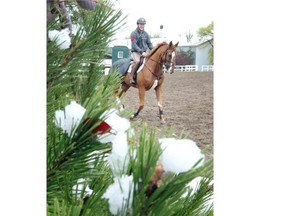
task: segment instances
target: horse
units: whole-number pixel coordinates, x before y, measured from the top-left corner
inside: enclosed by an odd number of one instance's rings
[[[157,44],[149,53],[145,58],[143,62],[144,66],[140,66],[140,71],[137,72],[137,76],[135,85],[130,83],[130,73],[128,73],[128,67],[126,72],[122,76],[122,80],[120,88],[118,92],[119,99],[125,91],[126,92],[130,87],[138,88],[139,105],[137,110],[130,118],[131,120],[138,116],[141,110],[143,109],[144,105],[145,92],[149,90],[155,85],[154,89],[156,94],[157,103],[159,110],[159,117],[161,122],[165,122],[162,103],[162,93],[164,80],[163,65],[167,64],[171,64],[173,53],[175,52],[179,42],[173,45],[172,41],[168,44],[165,40],[164,42]]]

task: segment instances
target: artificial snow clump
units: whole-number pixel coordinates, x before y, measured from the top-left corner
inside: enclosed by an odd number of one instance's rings
[[[124,107],[119,97],[116,97],[116,101],[117,105],[118,106],[120,111],[124,110]]]
[[[117,110],[113,108],[103,113],[101,117],[102,118],[107,115],[108,116],[106,120],[105,120],[117,134],[120,133],[127,133],[128,129],[129,129],[131,124],[130,123],[128,119],[120,117],[118,114],[119,113],[118,110]],[[105,139],[104,138],[102,142],[104,142]],[[112,133],[111,135],[113,135]]]
[[[78,178],[77,184],[72,187],[72,192],[73,194],[77,194],[77,197],[80,198],[81,191],[83,190],[85,183],[85,179],[81,178],[79,180]],[[93,191],[93,190],[90,189],[88,185],[87,185],[85,189],[85,193],[84,196],[89,195],[91,195]]]
[[[108,161],[113,172],[114,176],[121,176],[121,174],[126,172],[128,168],[129,159],[128,148],[128,137],[129,133],[130,123],[127,119],[123,118],[118,115],[118,111],[115,109],[111,109],[107,111],[101,116],[109,115],[108,116],[106,120],[105,120],[107,124],[109,124],[114,132],[115,133],[107,133],[100,136],[99,137],[99,141],[102,143],[112,142],[112,151],[110,155],[108,157]]]
[[[119,176],[127,171],[129,162],[128,146],[127,139],[127,135],[122,133],[120,133],[116,136],[118,137],[112,142],[112,151],[110,155],[108,157],[108,162],[112,170],[114,176]]]
[[[80,105],[75,101],[71,101],[69,105],[65,106],[64,112],[63,110],[57,110],[55,113],[55,117],[56,121],[55,122],[56,126],[61,128],[70,136],[73,132],[74,134],[74,129],[78,126],[83,116],[86,111],[86,109]]]
[[[187,184],[187,188],[188,188],[192,189],[192,193],[189,195],[192,196],[199,190],[199,185],[201,181],[208,181],[209,179],[199,176],[195,178],[194,178],[191,182]],[[212,194],[209,199],[205,202],[204,207],[202,210],[204,212],[213,206],[214,198],[214,197]],[[208,186],[212,187],[215,181],[211,180],[208,185]],[[186,192],[180,197],[182,198],[186,197],[188,194],[188,192]]]
[[[56,30],[51,30],[48,32],[48,36],[50,40],[55,41],[57,45],[58,45],[60,49],[66,49],[70,47],[71,43],[71,37],[69,36],[70,32],[71,31],[67,28],[65,28],[60,31]]]
[[[170,171],[175,173],[178,174],[182,172],[185,172],[192,168],[200,159],[204,159],[205,156],[201,153],[201,149],[197,146],[195,142],[189,139],[162,138],[158,140],[161,144],[161,148],[163,151],[160,157],[160,161],[162,162],[165,172],[169,172]],[[203,164],[203,160],[197,165],[200,166]]]
[[[201,181],[209,181],[209,179],[208,178],[204,178],[204,177],[199,176],[195,178],[187,184],[187,187],[191,189],[192,189],[192,194],[190,195],[192,195],[200,188],[198,188]],[[212,186],[214,184],[213,180],[210,180],[209,184],[207,185]],[[189,193],[186,193],[188,192],[184,193],[182,197],[188,196],[186,195]]]
[[[120,211],[124,209],[127,209],[132,212],[133,193],[134,187],[133,181],[133,177],[132,175],[130,176],[124,175],[121,177],[114,177],[114,183],[110,185],[102,197],[104,199],[108,199],[109,207],[110,212],[114,215],[120,214],[121,213],[121,215],[128,215],[127,212],[122,212]],[[128,208],[125,207],[128,206]]]
[[[122,175],[127,172],[129,161],[129,154],[128,137],[133,134],[129,134],[130,128],[130,122],[126,119],[119,116],[117,109],[111,109],[103,113],[102,117],[107,116],[105,120],[107,124],[111,126],[113,132],[107,133],[99,136],[99,141],[102,143],[112,142],[112,150],[111,154],[109,154],[107,159],[112,171],[114,178],[114,183],[110,185],[105,193],[101,198],[108,199],[109,207],[110,212],[114,215],[120,214],[123,215],[127,215],[128,212],[120,212],[126,209],[131,212],[132,203],[134,186],[133,181],[133,176]],[[125,207],[128,206],[128,208]]]

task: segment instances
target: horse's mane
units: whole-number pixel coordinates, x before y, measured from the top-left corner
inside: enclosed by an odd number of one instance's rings
[[[147,56],[147,58],[148,58],[154,54],[158,49],[159,48],[164,45],[168,45],[169,44],[165,41],[164,41],[160,43],[159,43],[151,50]]]

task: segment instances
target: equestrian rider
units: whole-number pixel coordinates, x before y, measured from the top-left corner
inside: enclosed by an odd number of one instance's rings
[[[131,84],[135,84],[136,82],[134,78],[134,74],[136,74],[136,72],[140,65],[140,58],[141,56],[146,57],[146,53],[149,47],[150,51],[153,47],[153,46],[150,40],[150,36],[148,34],[144,29],[146,22],[147,21],[143,18],[139,18],[137,21],[137,28],[132,32],[130,36],[131,38],[131,49],[133,61],[133,64],[130,76],[130,82]]]

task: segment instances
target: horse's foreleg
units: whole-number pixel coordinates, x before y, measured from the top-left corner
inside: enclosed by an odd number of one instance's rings
[[[139,101],[139,106],[136,112],[132,115],[131,119],[132,119],[139,115],[140,111],[143,109],[144,105],[145,92],[145,88],[144,87],[142,88],[143,87],[138,87]]]
[[[164,122],[165,122],[163,109],[162,100],[162,85],[160,85],[155,88],[157,103],[159,110],[159,116],[161,121]]]

